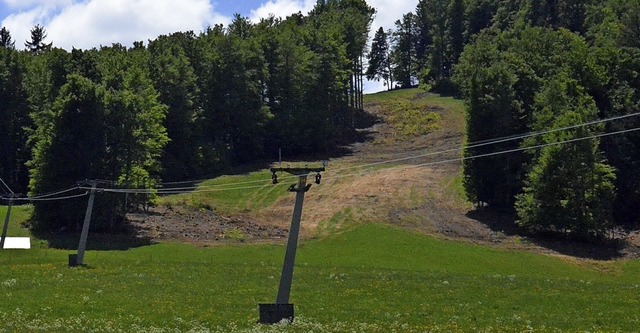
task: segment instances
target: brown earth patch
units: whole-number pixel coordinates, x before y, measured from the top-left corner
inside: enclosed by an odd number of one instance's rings
[[[620,232],[615,245],[594,246],[562,241],[541,241],[517,235],[513,216],[495,214],[483,211],[475,211],[469,203],[461,202],[451,187],[451,182],[461,171],[460,150],[463,140],[463,126],[456,124],[449,126],[446,121],[457,118],[438,106],[427,109],[441,114],[444,124],[440,129],[426,135],[398,140],[391,126],[382,121],[362,131],[369,139],[347,147],[352,153],[348,156],[332,160],[319,185],[314,185],[306,195],[300,235],[305,238],[318,237],[327,226],[338,230],[345,218],[332,219],[339,214],[349,211],[348,223],[374,222],[389,223],[442,238],[484,244],[503,248],[524,250],[571,258],[601,259],[640,258],[640,232],[626,233]],[[295,198],[293,194],[278,200],[272,207],[256,212],[245,212],[233,217],[222,216],[212,211],[175,207],[171,209],[159,207],[152,208],[151,214],[130,214],[129,219],[146,236],[156,240],[179,241],[201,244],[228,242],[284,241],[287,235]],[[382,116],[381,105],[368,105],[367,112],[376,116]],[[372,164],[394,160],[393,167],[379,168]],[[357,166],[371,165],[363,169]]]
[[[138,236],[158,241],[177,241],[204,244],[219,242],[251,242],[269,240],[279,241],[286,238],[289,230],[273,226],[266,225],[250,220],[223,216],[209,210],[199,210],[182,207],[172,207],[171,209],[163,207],[153,207],[149,212],[133,213],[128,215],[128,220],[138,231]]]

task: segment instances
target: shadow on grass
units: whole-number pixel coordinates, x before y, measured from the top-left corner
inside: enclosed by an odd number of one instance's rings
[[[516,224],[517,215],[513,212],[502,211],[486,208],[482,208],[467,212],[466,216],[479,222],[485,225],[495,232],[501,232],[510,236],[522,236],[528,242],[556,253],[582,259],[601,260],[613,260],[625,257],[625,253],[628,245],[626,241],[622,239],[606,239],[578,240],[562,234],[547,232],[549,233],[527,234]]]
[[[117,233],[112,234],[93,232],[90,230],[87,241],[86,250],[105,251],[121,251],[151,245],[155,243],[152,239],[144,236],[140,236],[137,230],[132,225],[127,225],[125,229]],[[79,245],[80,236],[80,232],[53,232],[33,231],[34,236],[47,242],[49,248],[69,250],[77,250]]]

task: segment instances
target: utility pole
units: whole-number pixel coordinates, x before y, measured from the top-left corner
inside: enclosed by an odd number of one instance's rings
[[[263,324],[274,324],[279,322],[284,319],[292,322],[294,318],[294,305],[289,303],[289,299],[291,288],[299,232],[305,193],[309,190],[312,184],[307,184],[307,178],[309,173],[316,173],[316,177],[315,182],[319,185],[321,178],[320,172],[326,171],[324,167],[318,168],[271,168],[273,183],[277,184],[277,172],[285,172],[298,177],[298,182],[289,187],[289,192],[296,192],[296,199],[290,228],[280,282],[275,304],[260,304],[260,318],[259,322]]]
[[[91,183],[92,187],[90,192],[90,196],[89,198],[82,229],[79,244],[78,251],[76,255],[72,254],[69,255],[69,266],[82,266],[85,252],[89,229],[92,212],[95,197],[97,182],[93,180]]]
[[[2,231],[2,233],[0,241],[0,249],[4,249],[4,246],[7,235],[9,221],[10,219],[11,211],[14,199],[13,198],[13,194],[8,200],[8,206],[4,223]]]

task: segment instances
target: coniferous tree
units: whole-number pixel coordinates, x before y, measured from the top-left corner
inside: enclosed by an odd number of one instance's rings
[[[448,44],[448,51],[447,64],[445,67],[449,69],[449,73],[447,73],[447,77],[451,76],[451,71],[454,64],[457,64],[464,47],[465,41],[464,43],[465,8],[463,0],[452,0],[449,5],[448,10],[447,26]]]
[[[13,49],[15,49],[15,43],[12,39],[10,32],[4,26],[0,31],[0,48]]]
[[[408,13],[403,16],[402,20],[395,21],[396,29],[393,35],[393,41],[391,57],[394,69],[392,74],[395,79],[395,81],[399,83],[401,87],[405,88],[412,87],[414,78],[417,76],[417,70],[415,44],[414,39],[415,35],[415,17],[413,13]]]
[[[593,129],[581,126],[575,129],[545,134],[540,141],[548,146],[544,147],[532,163],[531,171],[528,175],[523,194],[518,195],[516,203],[520,226],[535,232],[556,231],[584,239],[592,237],[603,237],[613,224],[613,204],[615,196],[614,180],[615,176],[614,169],[606,163],[599,149],[599,142],[598,138],[584,139],[599,133],[602,127]],[[586,95],[584,89],[574,80],[569,79],[565,73],[561,73],[558,77],[549,81],[537,98],[536,122],[534,129],[545,130],[593,121],[597,116],[597,108],[592,98]],[[556,144],[571,140],[581,140],[565,144]]]
[[[418,67],[418,72],[422,71],[429,68],[429,52],[432,45],[432,23],[429,5],[427,0],[420,0],[417,5],[415,12],[415,30],[414,45]]]
[[[621,30],[620,40],[622,45],[627,47],[640,48],[640,0],[631,0],[625,5],[627,9],[623,15],[620,20],[622,25]]]
[[[200,175],[200,170],[197,152],[196,125],[200,116],[200,111],[196,100],[199,93],[196,83],[196,76],[182,44],[187,43],[181,39],[190,37],[184,34],[177,33],[170,36],[161,36],[149,44],[149,49],[151,56],[150,70],[154,85],[159,94],[159,100],[169,108],[164,123],[170,141],[164,149],[162,157],[163,180],[174,181],[188,179],[190,175]]]
[[[465,42],[469,42],[473,36],[477,34],[481,31],[492,26],[494,16],[495,16],[498,9],[497,0],[470,0],[465,7]]]
[[[0,143],[0,176],[8,185],[12,189],[18,193],[25,193],[28,185],[28,171],[24,164],[29,158],[26,129],[30,126],[28,96],[25,86],[27,71],[25,65],[25,55],[13,49],[0,48],[0,132],[2,136]]]
[[[31,176],[30,189],[32,194],[48,193],[73,186],[79,181],[85,179],[97,179],[104,176],[102,158],[106,148],[105,141],[104,115],[102,103],[104,91],[94,83],[78,75],[71,75],[67,84],[63,86],[50,111],[39,114],[37,131],[33,133],[31,139],[34,144],[33,157],[29,164]],[[35,202],[34,207],[34,228],[44,230],[77,230],[84,214],[81,202],[86,202],[82,198],[58,202]]]
[[[376,32],[371,45],[371,49],[368,55],[369,62],[368,63],[368,67],[366,73],[367,79],[378,81],[382,79],[387,89],[392,89],[392,81],[390,57],[390,52],[388,40],[389,37],[381,26]]]
[[[30,53],[35,54],[40,54],[51,49],[52,43],[46,44],[45,41],[47,37],[46,31],[43,26],[38,24],[31,29],[31,40],[25,42],[25,46]]]

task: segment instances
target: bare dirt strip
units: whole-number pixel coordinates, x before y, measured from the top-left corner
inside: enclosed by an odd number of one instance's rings
[[[517,235],[513,216],[477,211],[456,194],[455,178],[461,171],[461,162],[438,163],[459,158],[463,137],[461,124],[447,124],[446,120],[451,118],[450,110],[434,107],[428,111],[439,112],[445,121],[439,129],[426,135],[408,138],[397,138],[392,127],[384,121],[380,105],[368,105],[366,111],[382,120],[369,128],[361,130],[367,140],[346,147],[350,155],[331,160],[329,168],[323,175],[321,185],[314,185],[306,195],[302,226],[302,237],[311,238],[338,231],[344,226],[372,222],[388,223],[442,238],[508,248],[527,250],[572,258],[606,260],[628,257],[640,257],[640,233],[619,231],[616,243],[597,246],[555,240],[542,241]],[[142,236],[159,241],[176,241],[204,244],[243,242],[285,241],[294,199],[292,195],[284,198],[268,209],[257,212],[247,212],[233,217],[220,215],[213,211],[199,210],[182,207],[155,207],[147,214],[130,214],[129,219]],[[397,162],[377,165],[374,164],[392,160]]]

